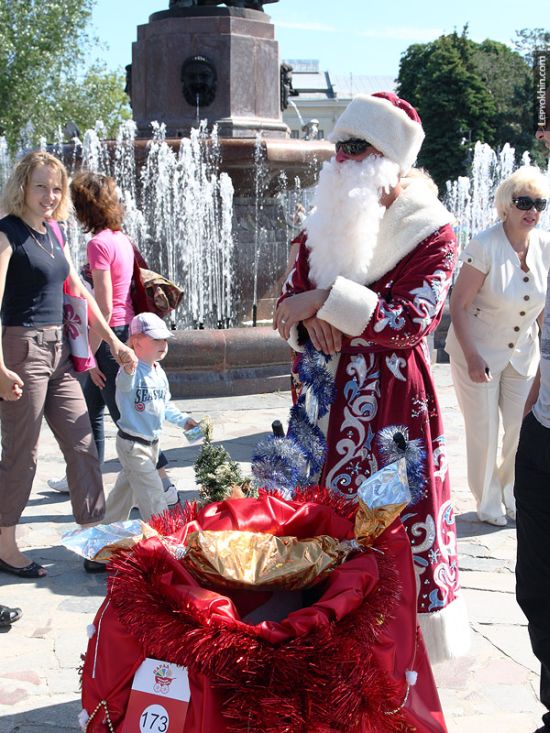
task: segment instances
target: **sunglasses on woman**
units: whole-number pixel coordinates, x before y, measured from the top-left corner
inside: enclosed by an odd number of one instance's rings
[[[350,139],[348,140],[336,142],[336,151],[339,152],[340,150],[347,155],[355,156],[363,153],[373,145],[369,142],[361,139]]]
[[[517,209],[524,211],[528,211],[534,207],[537,212],[541,212],[545,210],[547,203],[547,199],[533,199],[528,196],[520,196],[512,199],[513,204],[515,205]]]

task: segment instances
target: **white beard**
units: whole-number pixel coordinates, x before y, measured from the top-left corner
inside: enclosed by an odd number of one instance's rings
[[[320,288],[330,287],[339,275],[364,284],[376,244],[381,220],[386,210],[379,202],[381,194],[398,184],[399,166],[383,157],[370,156],[362,161],[349,160],[339,163],[334,158],[323,165],[313,200],[313,209],[304,224],[307,234],[307,245],[309,249],[310,281]]]

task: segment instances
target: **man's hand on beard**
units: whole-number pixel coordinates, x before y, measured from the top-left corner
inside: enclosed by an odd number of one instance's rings
[[[315,316],[303,321],[303,325],[307,330],[313,345],[317,350],[329,355],[333,355],[340,352],[342,341],[342,332],[338,329],[326,321]]]

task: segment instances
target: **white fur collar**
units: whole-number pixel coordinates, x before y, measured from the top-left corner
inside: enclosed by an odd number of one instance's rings
[[[437,198],[432,186],[421,179],[402,180],[403,191],[387,210],[382,220],[376,245],[364,285],[371,285],[391,270],[421,242],[444,225],[455,223],[454,217]]]
[[[403,191],[386,211],[381,222],[376,245],[370,262],[366,279],[362,284],[367,286],[375,282],[391,270],[424,239],[445,225],[455,221],[453,216],[438,199],[431,184],[420,178],[402,179]]]

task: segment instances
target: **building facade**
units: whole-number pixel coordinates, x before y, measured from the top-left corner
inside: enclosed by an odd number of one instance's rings
[[[289,59],[282,62],[292,67],[292,87],[297,96],[289,96],[289,105],[283,114],[283,120],[289,126],[292,138],[313,138],[317,132],[317,138],[326,138],[332,130],[337,119],[356,93],[367,94],[379,91],[395,91],[396,83],[392,76],[375,76],[350,74],[333,74],[328,71],[319,71],[319,60]]]

